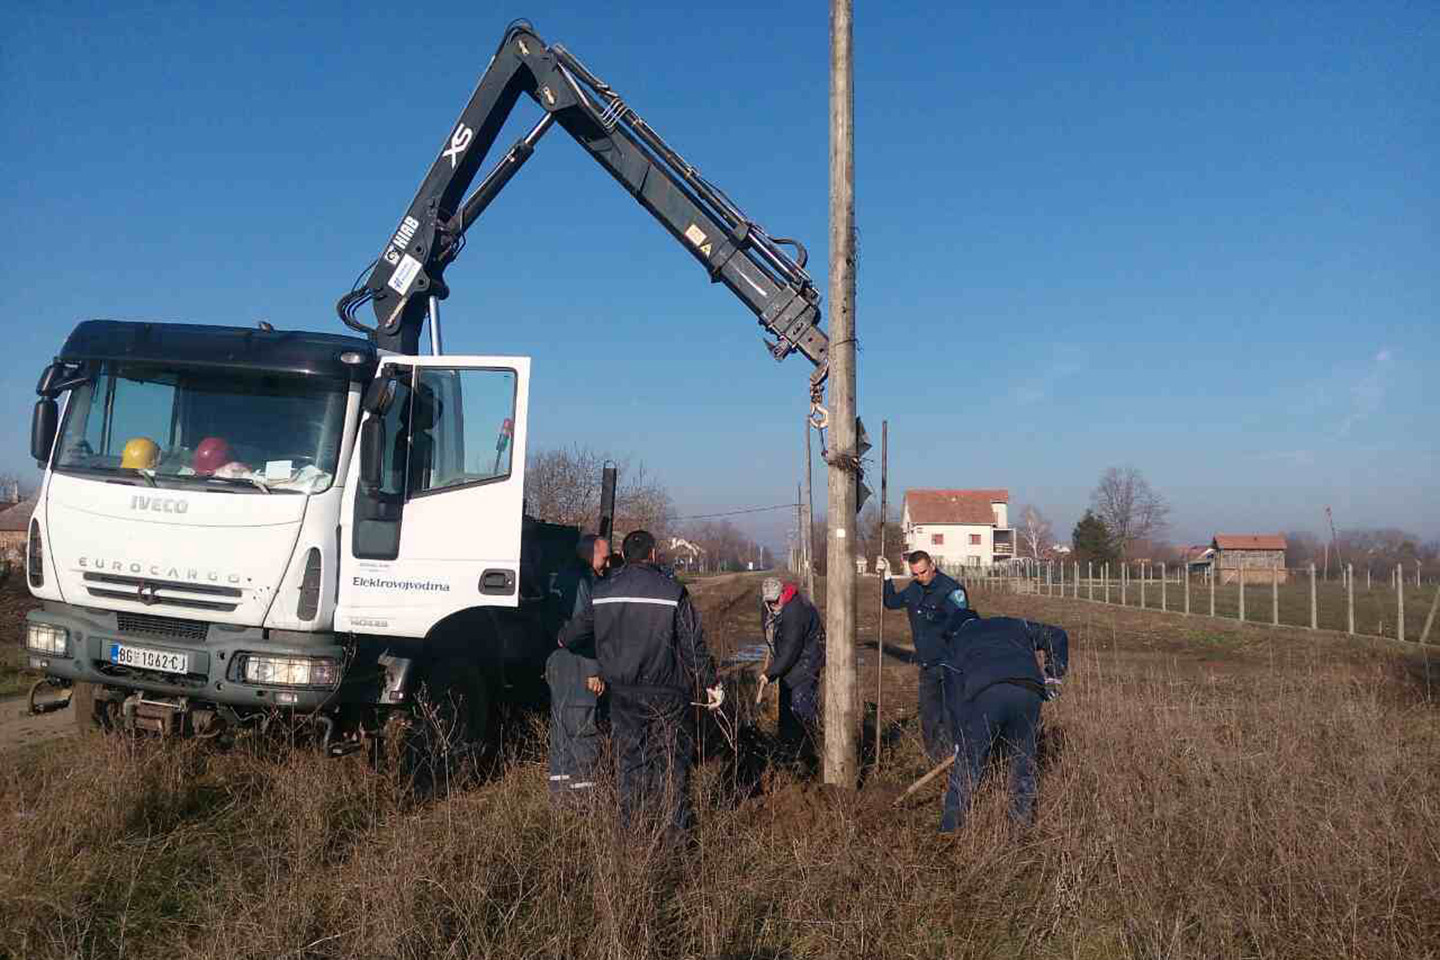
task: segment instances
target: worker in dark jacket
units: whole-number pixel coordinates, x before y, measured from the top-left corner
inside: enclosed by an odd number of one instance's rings
[[[1068,666],[1068,636],[1061,628],[1015,618],[981,618],[971,613],[961,624],[949,644],[945,667],[951,679],[949,706],[951,726],[957,747],[945,795],[940,830],[947,833],[958,829],[970,805],[971,797],[993,748],[999,743],[1012,759],[1010,815],[1015,822],[1026,825],[1032,820],[1037,789],[1036,742],[1042,702],[1056,697]],[[1037,663],[1037,651],[1044,654],[1044,668]]]
[[[779,685],[779,737],[782,748],[795,759],[813,758],[819,711],[819,679],[825,660],[825,630],[819,612],[799,591],[796,585],[783,583],[777,578],[769,578],[762,583],[762,599],[768,612],[773,648],[772,662],[760,678],[760,696],[768,684],[775,683]]]
[[[629,824],[641,808],[663,808],[670,828],[684,832],[691,825],[687,789],[694,740],[690,704],[699,701],[714,711],[725,697],[705,644],[700,619],[685,588],[656,569],[655,539],[644,530],[627,534],[622,545],[625,567],[595,585],[590,597],[560,637],[566,648],[583,656],[595,656],[608,693],[622,817]]]
[[[913,578],[904,590],[896,591],[887,559],[882,557],[876,563],[883,576],[883,605],[889,609],[906,608],[919,667],[918,688],[918,709],[925,752],[937,764],[951,755],[953,748],[946,711],[947,672],[942,665],[946,656],[947,640],[969,612],[968,595],[960,584],[937,568],[929,554],[924,551],[915,551],[906,557]]]
[[[577,796],[589,793],[595,785],[594,775],[601,748],[597,719],[599,699],[604,690],[596,660],[559,647],[547,658],[545,674],[550,691],[549,784],[552,797]],[[560,574],[552,592],[563,627],[584,607],[595,583],[603,576],[610,554],[609,540],[586,534],[577,544],[575,561]]]

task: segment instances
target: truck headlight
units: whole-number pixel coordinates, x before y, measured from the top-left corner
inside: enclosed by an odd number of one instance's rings
[[[27,626],[26,646],[29,650],[58,657],[68,656],[68,631],[64,628],[47,624],[31,622]]]
[[[329,658],[287,657],[258,654],[246,654],[243,663],[243,680],[249,683],[291,686],[336,687],[340,678],[339,662]]]

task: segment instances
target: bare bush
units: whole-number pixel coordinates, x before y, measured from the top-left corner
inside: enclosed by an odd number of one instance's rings
[[[643,528],[659,537],[668,534],[674,511],[669,493],[662,483],[648,472],[643,463],[576,445],[537,452],[527,458],[525,482],[527,510],[534,516],[547,521],[578,526],[583,530],[595,531],[599,520],[602,471],[605,462],[616,462],[618,473],[616,500],[616,530],[622,533]]]

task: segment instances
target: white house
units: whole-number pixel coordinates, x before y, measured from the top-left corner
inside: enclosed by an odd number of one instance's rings
[[[937,561],[949,565],[984,566],[1011,560],[1015,554],[1015,534],[1008,522],[1008,489],[912,489],[905,492],[902,516],[902,529],[907,552],[923,549]]]

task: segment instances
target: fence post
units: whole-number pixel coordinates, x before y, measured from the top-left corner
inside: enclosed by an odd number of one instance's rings
[[[1367,588],[1366,586],[1367,594],[1372,588],[1372,574],[1371,567],[1367,564],[1366,570],[1367,578]]]
[[[1397,638],[1403,642],[1405,638],[1404,607],[1404,587],[1403,564],[1397,564],[1396,569],[1397,593]]]
[[[1247,569],[1243,565],[1236,568],[1239,581],[1238,606],[1238,618],[1241,622],[1245,622],[1245,590]]]
[[[1190,570],[1188,560],[1182,561],[1181,568],[1181,573],[1184,596],[1184,614],[1188,616],[1191,612],[1190,607],[1190,593],[1189,589],[1190,577]]]
[[[1146,589],[1148,569],[1148,563],[1140,565],[1140,581],[1141,587],[1140,606],[1143,610],[1146,606]]]
[[[1108,604],[1109,603],[1110,589],[1108,574],[1108,561],[1102,566],[1103,572],[1104,602]]]
[[[1278,626],[1280,622],[1279,615],[1278,576],[1280,568],[1272,567],[1272,625]]]
[[[1093,584],[1093,561],[1087,561],[1087,599],[1093,601],[1094,597]]]
[[[1355,635],[1355,614],[1354,593],[1353,564],[1346,565],[1351,569],[1352,574],[1349,578],[1350,585],[1347,589],[1347,632],[1351,635]],[[1369,569],[1367,566],[1367,584],[1369,580]]]
[[[1215,590],[1216,572],[1213,557],[1208,572],[1209,596],[1209,616],[1213,618],[1216,614],[1215,603]]]
[[[1168,577],[1167,564],[1162,562],[1161,567],[1161,579],[1160,577],[1162,596],[1162,612],[1168,612]]]
[[[1310,629],[1314,630],[1318,629],[1318,605],[1316,579],[1316,569],[1313,560],[1309,565],[1310,607]],[[1353,591],[1350,576],[1346,574],[1347,587]]]
[[[1129,561],[1121,563],[1120,591],[1121,595],[1120,602],[1122,606],[1127,606],[1128,580],[1128,575]]]

